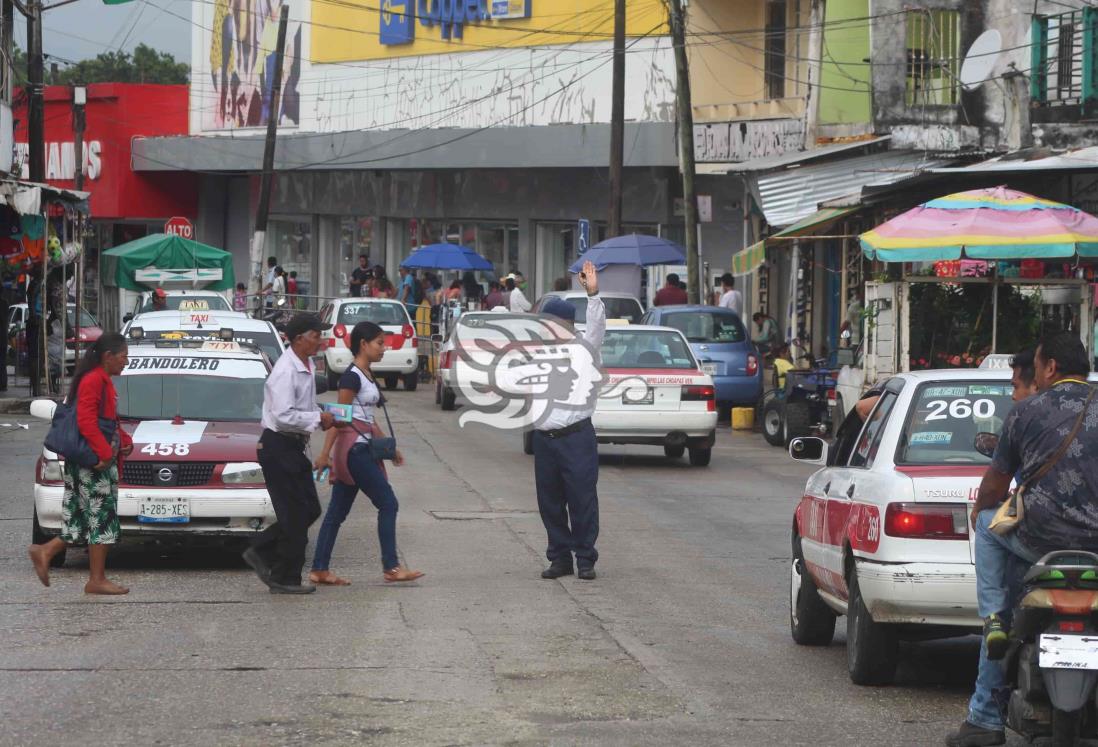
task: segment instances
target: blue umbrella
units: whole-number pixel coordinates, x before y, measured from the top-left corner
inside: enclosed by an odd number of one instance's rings
[[[584,261],[592,261],[599,271],[609,265],[630,265],[643,266],[663,264],[681,265],[686,263],[686,252],[680,245],[666,239],[647,235],[631,234],[606,240],[592,247],[569,268],[572,273],[581,271]]]
[[[494,267],[492,263],[469,248],[464,246],[446,243],[438,243],[423,246],[411,253],[409,257],[401,263],[400,267],[411,268],[424,268],[446,270],[494,271]]]

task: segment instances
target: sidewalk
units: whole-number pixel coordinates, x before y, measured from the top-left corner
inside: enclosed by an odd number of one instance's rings
[[[29,413],[29,406],[32,399],[29,382],[26,376],[14,377],[12,366],[8,366],[8,385],[6,391],[0,391],[0,414],[24,414]]]

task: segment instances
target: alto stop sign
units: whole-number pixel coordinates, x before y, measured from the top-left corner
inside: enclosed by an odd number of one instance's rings
[[[192,222],[188,218],[176,216],[169,219],[165,224],[164,233],[176,235],[185,239],[194,239],[194,227]]]

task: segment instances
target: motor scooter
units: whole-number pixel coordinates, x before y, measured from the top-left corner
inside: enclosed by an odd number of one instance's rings
[[[1098,704],[1094,687],[1098,684],[1098,554],[1083,551],[1066,550],[1047,553],[1023,576],[1021,597],[1013,610],[1009,646],[1003,662],[1010,695],[1005,707],[1007,726],[1033,742],[1065,747],[1076,745],[1098,745]]]

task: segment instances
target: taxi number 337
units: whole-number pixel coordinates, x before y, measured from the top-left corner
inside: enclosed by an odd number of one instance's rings
[[[927,403],[928,413],[925,418],[926,422],[949,419],[966,419],[974,416],[978,418],[991,418],[995,413],[995,402],[989,399],[978,399],[974,401],[964,398],[949,400],[933,400]]]
[[[170,456],[168,455],[184,456],[189,454],[190,448],[189,444],[183,443],[148,443],[140,449],[140,453],[151,455]]]

